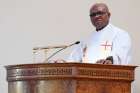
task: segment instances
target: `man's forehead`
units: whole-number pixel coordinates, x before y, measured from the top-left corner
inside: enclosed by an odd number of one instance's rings
[[[107,12],[108,11],[108,7],[104,4],[96,4],[92,6],[90,10],[90,12],[96,12],[100,11]]]

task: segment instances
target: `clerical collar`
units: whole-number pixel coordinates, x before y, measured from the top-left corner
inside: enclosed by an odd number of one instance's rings
[[[110,24],[109,22],[106,26],[98,30],[95,31],[99,32],[104,31],[106,29],[110,26]]]

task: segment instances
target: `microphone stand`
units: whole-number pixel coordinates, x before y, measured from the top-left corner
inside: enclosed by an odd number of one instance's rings
[[[57,51],[47,58],[44,62],[48,61],[50,59],[54,56],[59,52],[67,48],[67,46]]]
[[[74,43],[64,47],[57,51],[47,58],[44,62],[49,61],[49,59],[50,59],[58,53],[63,50],[76,44],[79,44],[81,42],[79,41],[78,41]]]

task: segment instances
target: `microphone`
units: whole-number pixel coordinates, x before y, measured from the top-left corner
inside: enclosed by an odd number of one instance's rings
[[[45,61],[47,61],[53,57],[54,56],[61,51],[66,49],[67,48],[80,43],[80,41],[76,41],[76,42],[64,47],[59,50],[55,52],[46,59]]]
[[[66,45],[63,45],[59,46],[53,46],[41,47],[36,47],[32,49],[34,50],[39,50],[48,49],[52,49],[61,48],[68,47]]]

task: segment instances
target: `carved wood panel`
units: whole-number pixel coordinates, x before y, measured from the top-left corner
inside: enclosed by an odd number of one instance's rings
[[[127,82],[112,81],[97,81],[93,80],[91,81],[78,81],[77,84],[77,89],[76,93],[130,93],[131,88],[129,83]]]
[[[132,66],[112,65],[107,65],[91,64],[87,64],[81,63],[83,64],[77,63],[65,63],[47,64],[43,63],[41,64],[32,64],[14,65],[8,66],[6,67],[7,71],[7,75],[8,87],[9,92],[7,93],[131,93],[131,83],[134,79],[134,70],[136,66]]]

